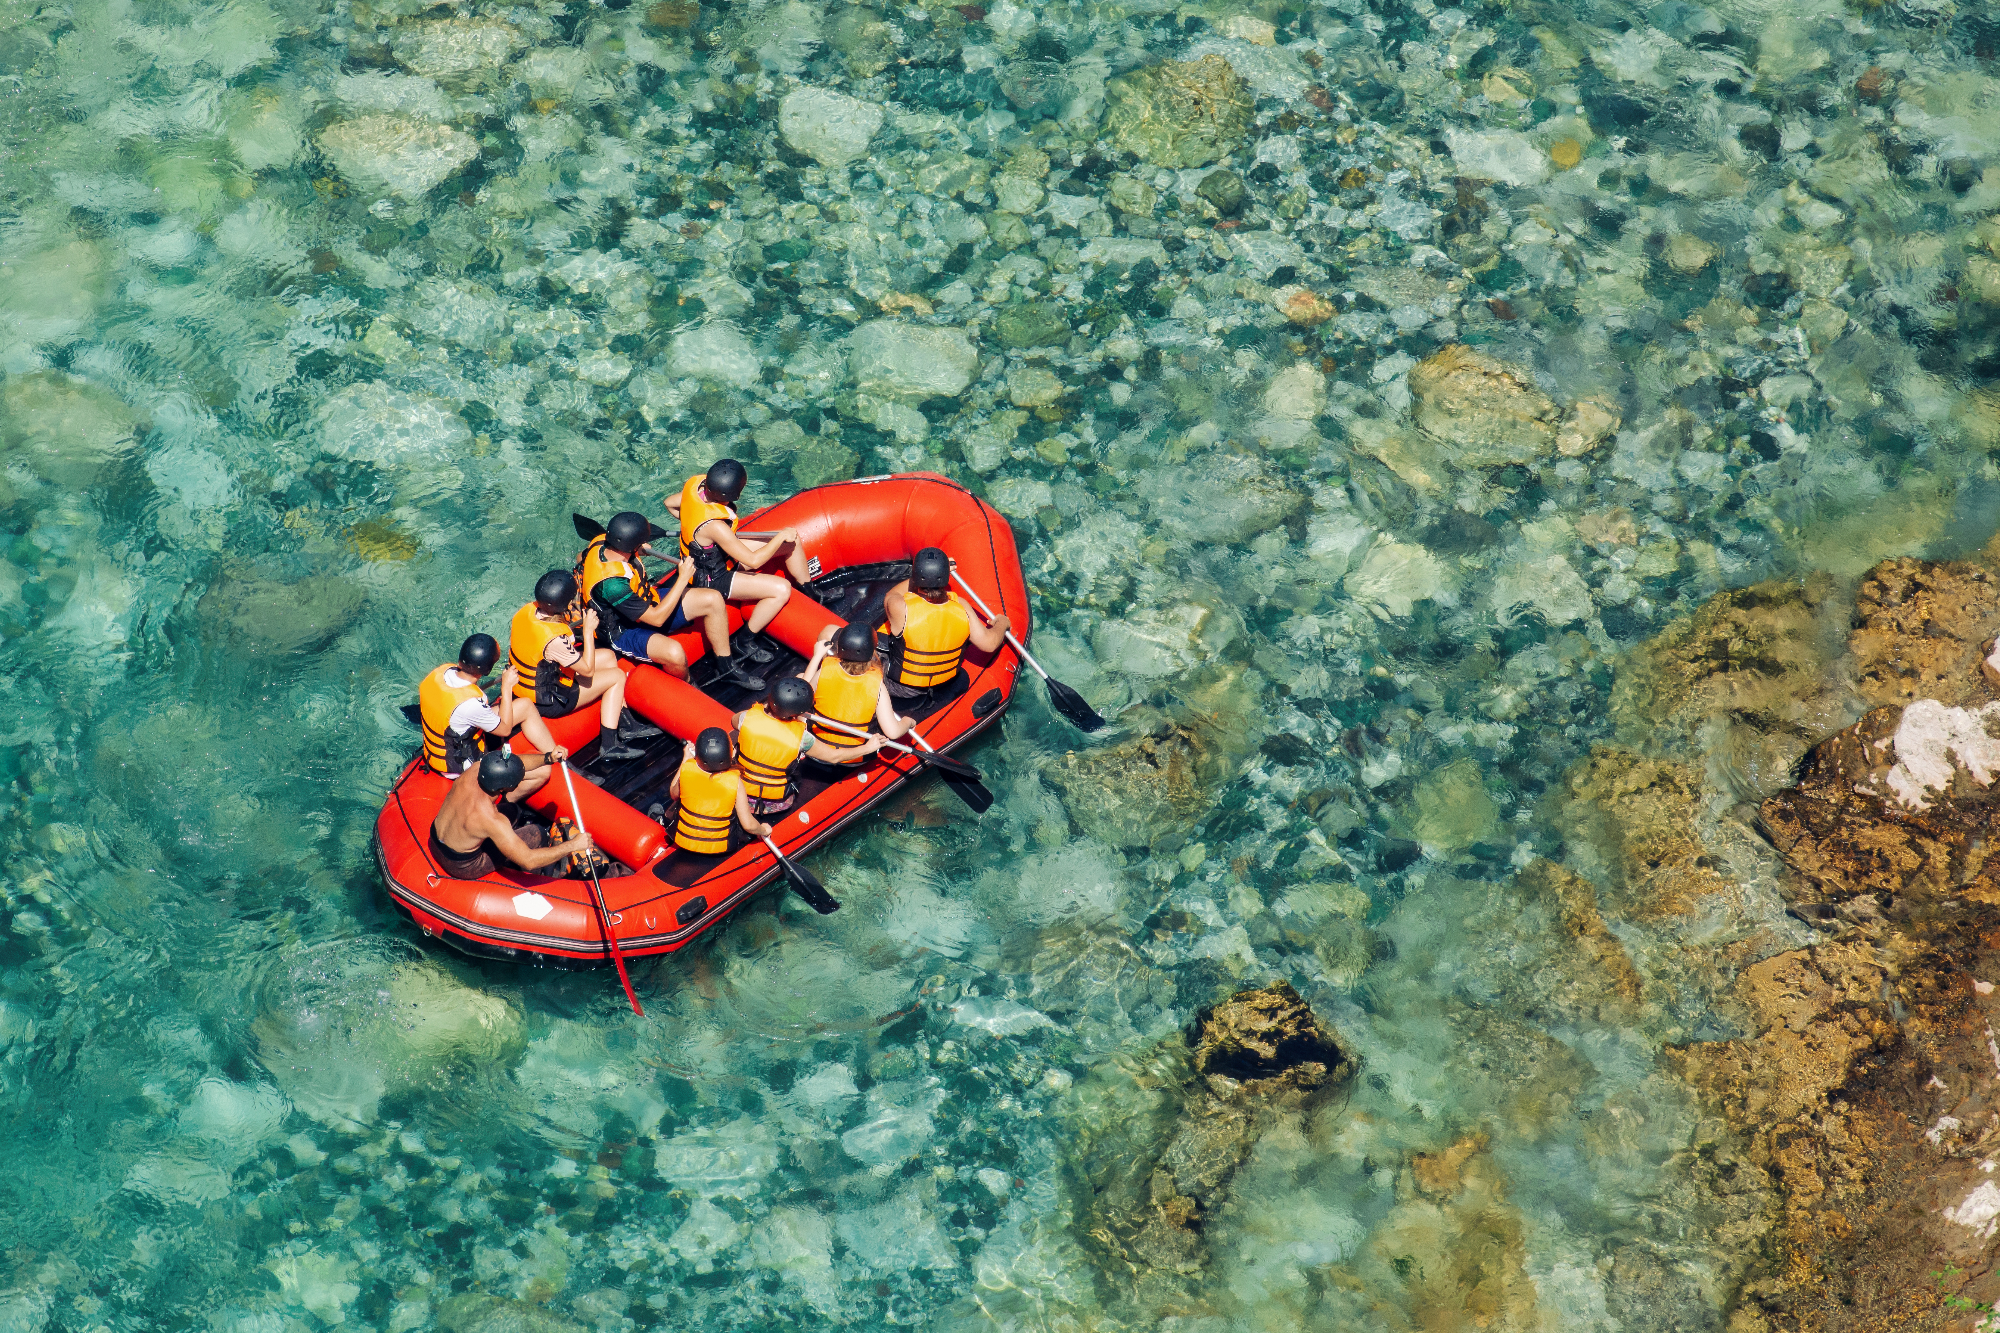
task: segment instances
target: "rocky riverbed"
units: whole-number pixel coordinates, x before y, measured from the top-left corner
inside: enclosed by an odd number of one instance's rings
[[[1982,7],[1936,0],[1672,3],[964,4],[79,0],[0,13],[0,814],[0,1101],[15,1118],[0,1179],[0,1322],[31,1329],[452,1330],[798,1327],[1616,1330],[1966,1327],[1992,1291],[1985,821],[2000,441],[2000,31]],[[976,490],[1013,522],[1032,589],[1036,651],[1113,722],[1083,738],[1032,696],[976,757],[1001,800],[980,820],[928,789],[814,861],[848,910],[824,921],[773,902],[696,956],[639,967],[650,1019],[633,1020],[601,979],[474,966],[424,945],[383,901],[367,846],[379,797],[413,744],[397,709],[464,634],[499,630],[541,570],[573,559],[567,514],[645,507],[721,453],[746,460],[753,504],[826,481],[922,467]],[[1325,1057],[1207,1068],[1200,1033],[1264,1003]]]

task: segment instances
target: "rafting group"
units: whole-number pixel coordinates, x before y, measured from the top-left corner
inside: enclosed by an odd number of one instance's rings
[[[508,623],[506,644],[479,632],[421,680],[410,714],[423,743],[392,788],[377,824],[377,853],[392,897],[423,929],[473,953],[588,963],[681,947],[782,873],[823,912],[838,906],[790,860],[931,766],[977,810],[992,802],[973,767],[945,754],[999,719],[1023,661],[1048,678],[1026,650],[1026,596],[1010,528],[992,508],[943,476],[911,474],[817,487],[743,520],[736,509],[748,478],[741,462],[724,458],[665,498],[669,529],[636,512],[573,520],[583,545],[571,568],[546,571]],[[1084,726],[1100,720],[1053,679],[1050,696]],[[485,686],[500,667],[497,697]]]
[[[688,743],[669,792],[675,803],[671,841],[684,852],[711,857],[731,850],[733,821],[758,840],[773,832],[765,819],[790,809],[798,795],[794,774],[801,763],[853,766],[910,732],[916,722],[896,710],[898,700],[922,700],[956,676],[967,644],[990,653],[1004,643],[1008,619],[978,619],[951,589],[951,563],[942,548],[917,550],[910,575],[886,591],[880,630],[859,623],[824,629],[803,672],[768,683],[736,655],[764,664],[777,656],[754,640],[785,606],[795,585],[762,569],[777,564],[803,585],[814,568],[791,527],[752,548],[738,532],[735,506],[748,478],[741,462],[724,458],[665,500],[679,524],[676,572],[650,580],[644,566],[654,540],[671,535],[637,512],[620,512],[584,547],[572,570],[550,569],[512,618],[498,701],[488,700],[482,682],[498,660],[498,644],[486,633],[466,638],[457,658],[424,676],[418,690],[425,763],[452,779],[473,768],[474,782],[455,782],[428,834],[432,856],[456,878],[477,878],[505,862],[529,873],[593,854],[586,830],[551,845],[520,805],[570,753],[551,736],[547,722],[595,705],[600,722],[595,766],[643,758],[632,742],[661,736],[665,730],[630,710],[619,659],[650,663],[681,679],[689,677],[687,654],[670,635],[699,625],[720,668],[711,685],[733,684],[763,697],[732,716],[730,729],[707,727]],[[488,748],[519,728],[536,748],[532,763],[510,750]],[[731,636],[726,609],[733,602],[751,606],[742,631]]]

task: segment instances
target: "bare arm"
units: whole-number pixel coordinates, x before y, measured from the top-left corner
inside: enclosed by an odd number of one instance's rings
[[[649,627],[658,628],[667,622],[680,602],[692,580],[694,566],[691,558],[684,558],[680,561],[676,581],[662,597],[661,601],[639,618],[639,623]]]
[[[772,831],[771,826],[760,821],[751,810],[746,789],[740,783],[737,788],[735,800],[735,810],[737,817],[743,828],[753,836],[760,838],[768,837]]]
[[[757,570],[787,546],[797,542],[796,528],[786,527],[773,534],[762,546],[753,549],[741,540],[734,531],[723,525],[712,530],[715,545],[745,570]],[[711,520],[696,531],[696,537],[720,520]]]
[[[907,733],[914,725],[914,721],[896,714],[889,691],[885,687],[878,691],[876,714],[876,720],[883,738],[898,739]]]
[[[801,677],[807,684],[816,686],[818,674],[828,654],[828,639],[822,638],[815,646],[811,657],[801,673]]]
[[[498,815],[497,811],[488,806],[486,815],[480,819],[480,829],[508,861],[522,869],[532,871],[543,869],[574,853],[587,851],[591,844],[587,835],[580,832],[565,842],[542,848],[531,848],[522,840],[509,823]]]
[[[668,513],[678,518],[682,507],[682,494],[679,490],[670,493],[665,497],[664,504]]]
[[[895,585],[885,594],[884,609],[884,620],[889,633],[894,636],[902,634],[907,623],[907,611],[905,603],[905,595],[909,587],[909,580],[904,580]]]
[[[510,736],[521,721],[517,704],[524,701],[517,700],[515,693],[518,682],[518,673],[511,663],[501,671],[499,697],[494,707],[500,718],[500,725],[492,734],[499,738]]]
[[[1006,615],[999,615],[989,624],[982,624],[978,614],[969,611],[970,629],[970,642],[981,651],[988,652],[996,651],[1004,642],[1011,623]]]

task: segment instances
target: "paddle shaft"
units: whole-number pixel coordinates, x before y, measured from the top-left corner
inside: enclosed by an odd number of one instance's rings
[[[1050,674],[1033,656],[1010,630],[1004,632],[1006,642],[1012,646],[1027,664],[1045,680],[1051,679]],[[954,570],[951,575],[961,589],[990,624],[994,617],[992,612],[959,574]]]
[[[608,908],[601,889],[593,858],[586,854],[586,865],[607,943],[621,984],[636,1015],[643,1017],[644,1012],[630,982]],[[588,832],[576,795],[569,766],[563,759],[560,763],[572,813],[580,833],[588,837]]]
[[[940,771],[960,776],[974,781],[978,780],[978,772],[972,766],[939,753],[918,733],[913,730],[909,734],[923,753],[918,753],[909,746],[885,737],[881,738],[882,745],[915,758],[920,762],[932,762]],[[811,713],[810,718],[817,724],[865,739],[871,734],[864,730]]]
[[[839,909],[839,905],[817,879],[794,864],[782,853],[769,835],[764,835],[760,838],[771,852],[793,888],[818,912],[824,915]]]

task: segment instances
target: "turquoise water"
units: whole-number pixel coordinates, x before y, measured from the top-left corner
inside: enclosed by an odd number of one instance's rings
[[[1719,1329],[1763,1206],[1662,1050],[1736,1033],[1728,972],[1804,937],[1779,909],[1769,855],[1728,816],[1742,784],[1705,787],[1701,817],[1731,888],[1666,914],[1603,898],[1622,975],[1567,920],[1538,856],[1612,887],[1618,872],[1562,816],[1565,773],[1619,727],[1609,697],[1619,656],[1724,587],[1983,545],[2000,519],[1999,31],[1978,5],[1713,4],[976,5],[165,3],[0,9],[0,655],[7,866],[0,966],[0,1092],[12,1117],[0,1180],[0,1323],[25,1329],[927,1326],[940,1329]],[[1070,732],[1032,688],[979,759],[1001,803],[975,821],[940,787],[812,859],[847,910],[825,920],[776,898],[688,957],[640,963],[641,1021],[608,978],[473,965],[422,941],[387,906],[368,849],[380,795],[414,744],[396,711],[465,633],[499,630],[541,569],[573,558],[567,514],[645,507],[721,453],[748,461],[754,502],[837,477],[928,467],[973,485],[1016,523],[1047,662],[1115,721],[1099,738]],[[1209,1211],[1187,1272],[1106,1245],[1106,1163],[1144,1159],[1181,1103],[1175,1033],[1237,985],[1292,981],[1361,1063],[1339,1098],[1269,1115]]]

